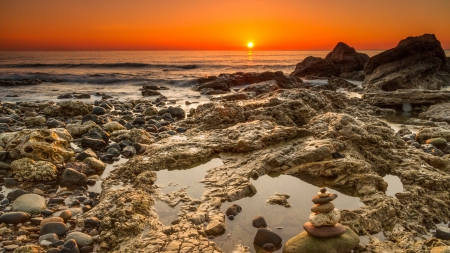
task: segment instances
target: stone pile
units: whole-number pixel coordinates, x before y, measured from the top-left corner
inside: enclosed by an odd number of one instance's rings
[[[341,218],[340,212],[334,205],[332,201],[337,198],[337,194],[332,194],[325,188],[321,188],[317,195],[312,198],[313,205],[311,209],[312,213],[309,218],[310,221],[305,223],[304,226],[305,231],[287,241],[283,249],[283,253],[304,253],[308,252],[325,253],[333,252],[334,253],[342,253],[349,252],[359,245],[359,236],[349,228],[342,225],[339,222]]]

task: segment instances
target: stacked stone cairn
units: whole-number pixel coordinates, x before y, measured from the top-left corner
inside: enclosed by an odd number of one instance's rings
[[[326,188],[321,188],[317,195],[312,198],[312,202],[315,204],[311,208],[312,213],[309,217],[310,222],[306,222],[303,226],[306,232],[310,235],[315,237],[326,238],[339,236],[345,233],[345,227],[339,223],[341,217],[340,212],[335,206],[332,201],[337,198],[337,194],[332,194],[328,192]]]
[[[341,217],[340,212],[334,205],[332,201],[337,198],[337,194],[332,194],[325,188],[321,188],[317,195],[312,198],[313,205],[311,209],[312,213],[309,218],[310,221],[305,223],[303,226],[305,231],[287,241],[283,249],[283,253],[307,253],[311,252],[320,253],[344,253],[349,252],[359,245],[359,236],[349,228],[339,223]]]

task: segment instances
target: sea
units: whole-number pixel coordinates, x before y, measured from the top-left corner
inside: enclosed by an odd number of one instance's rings
[[[251,51],[22,51],[6,51],[0,52],[0,79],[5,80],[36,79],[44,80],[42,84],[35,85],[8,87],[0,87],[0,101],[24,101],[33,100],[58,101],[57,96],[73,92],[93,94],[100,92],[119,100],[136,99],[141,98],[140,88],[144,85],[149,84],[169,87],[167,95],[175,99],[180,99],[187,96],[199,95],[198,92],[194,92],[189,89],[195,85],[199,77],[214,76],[223,73],[248,72],[281,71],[288,75],[293,72],[297,63],[309,56],[325,57],[330,51],[260,51],[255,50]],[[372,56],[376,55],[382,51],[360,51]],[[97,98],[92,96],[91,101]],[[450,51],[445,52],[450,56]]]

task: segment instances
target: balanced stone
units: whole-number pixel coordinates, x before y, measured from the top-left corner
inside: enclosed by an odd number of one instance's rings
[[[359,238],[357,234],[350,229],[351,228],[346,227],[345,233],[341,235],[336,237],[326,238],[320,238],[309,235],[307,232],[303,232],[292,238],[285,243],[282,253],[312,253],[310,252],[319,253],[344,253],[349,252],[359,245]]]
[[[265,228],[259,228],[255,236],[254,241],[253,243],[258,246],[263,247],[265,244],[270,243],[276,246],[276,245],[280,245],[282,242],[282,238],[277,234]]]
[[[10,213],[5,213],[0,216],[0,222],[8,224],[14,224],[23,223],[29,220],[30,219],[30,215],[28,213],[22,212],[8,212]]]
[[[329,202],[337,198],[337,195],[335,194],[330,194],[330,196],[321,198],[322,197],[317,196],[317,195],[312,198],[312,202],[315,204],[324,204]]]
[[[35,194],[24,194],[15,200],[12,205],[12,210],[17,211],[26,212],[30,214],[40,214],[46,207],[45,198],[39,195]]]
[[[328,226],[314,227],[310,222],[306,222],[303,226],[303,227],[308,234],[315,237],[326,238],[334,237],[339,236],[345,233],[346,229],[344,226],[339,223],[338,223],[334,226]]]
[[[40,234],[41,235],[49,234],[50,233],[54,233],[60,236],[64,235],[68,230],[68,228],[64,223],[54,222],[49,222],[51,223],[46,223],[45,225],[41,227]]]
[[[327,191],[328,192],[323,193],[319,191],[317,194],[317,196],[321,197],[319,198],[329,197],[331,193]]]
[[[314,227],[327,226],[332,226],[336,225],[339,221],[341,217],[340,212],[339,210],[335,208],[332,212],[326,213],[312,213],[309,218],[309,219],[311,223]]]
[[[315,213],[327,213],[333,211],[335,209],[335,205],[330,200],[330,202],[323,204],[315,204],[312,208],[311,206],[311,211]]]

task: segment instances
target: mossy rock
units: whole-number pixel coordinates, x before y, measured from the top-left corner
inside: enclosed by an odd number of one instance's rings
[[[350,229],[351,228],[346,227],[346,232],[342,235],[337,237],[325,238],[320,238],[311,236],[305,231],[301,233],[287,241],[283,249],[283,253],[308,253],[312,252],[317,253],[344,253],[349,252],[355,248],[359,243],[359,238],[357,234]]]

